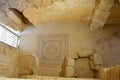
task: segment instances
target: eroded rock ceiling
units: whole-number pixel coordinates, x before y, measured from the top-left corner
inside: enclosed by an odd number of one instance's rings
[[[38,27],[44,25],[52,24],[63,23],[77,23],[88,24],[92,30],[94,29],[101,28],[103,27],[111,12],[110,10],[112,7],[114,3],[114,0],[0,0],[0,15],[1,13],[0,20],[2,22],[10,25],[15,29],[19,29],[19,28],[23,30],[24,28],[22,27],[27,25],[27,21],[31,22],[34,26]],[[18,26],[20,27],[15,27]],[[25,19],[27,20],[24,20]]]

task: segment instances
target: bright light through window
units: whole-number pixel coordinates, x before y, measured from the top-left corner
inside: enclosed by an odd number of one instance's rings
[[[19,35],[20,33],[19,32],[12,29],[5,25],[0,23],[0,42],[2,42],[7,44],[13,47],[17,48],[18,47],[19,39]]]

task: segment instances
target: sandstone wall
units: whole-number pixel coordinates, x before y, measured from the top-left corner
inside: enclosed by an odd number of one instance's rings
[[[35,79],[39,80],[37,79],[41,80],[39,79],[46,80],[99,80],[101,79],[89,78],[67,78],[57,77],[53,77],[41,76],[23,76],[23,78],[28,79]]]
[[[18,66],[16,66],[18,70],[18,77],[20,77],[26,75],[33,75],[37,74],[37,70],[38,64],[39,63],[36,57],[36,56],[33,55],[29,53],[30,54],[26,53],[26,54],[23,52],[19,51],[19,53],[18,53],[16,62],[17,64],[16,65]]]
[[[37,74],[37,70],[36,72],[38,64],[39,63],[36,57],[33,55],[27,53],[21,52],[23,51],[18,50],[15,48],[13,48],[5,44],[1,43],[0,44],[0,76],[5,77],[15,77],[13,78],[18,77],[25,75],[31,75],[35,74],[33,75]]]
[[[23,51],[34,53],[36,53],[37,56],[37,52],[36,50],[38,45],[36,44],[38,44],[37,41],[37,36],[40,35],[55,35],[64,34],[68,34],[69,37],[67,38],[69,39],[68,42],[67,46],[68,53],[65,54],[67,54],[71,57],[72,57],[76,56],[73,54],[77,53],[77,51],[81,48],[86,48],[86,49],[90,48],[91,44],[91,40],[90,37],[88,42],[84,41],[88,39],[88,38],[82,35],[83,34],[87,35],[86,32],[84,32],[85,29],[86,31],[87,30],[88,33],[89,31],[89,29],[80,27],[79,29],[79,27],[79,25],[73,24],[63,24],[59,25],[59,24],[57,25],[45,26],[38,28],[34,28],[32,27],[27,30],[21,34],[21,38],[20,49]],[[47,65],[49,66],[39,66],[38,73],[38,75],[45,76],[60,76],[60,72],[62,71],[62,63],[61,65],[53,66]],[[83,29],[83,31],[82,30],[81,32],[78,30],[81,29]],[[79,35],[79,33],[79,32],[81,33]],[[63,65],[64,67],[66,66],[64,65]],[[79,37],[80,36],[82,37]],[[85,47],[82,47],[83,46]],[[38,57],[39,59],[39,56]]]
[[[17,54],[15,49],[11,47],[7,46],[4,44],[0,43],[0,76],[9,77],[17,77],[17,71],[16,62],[16,58]]]
[[[69,38],[68,43],[68,51],[67,62],[69,57],[70,58],[74,60],[77,58],[77,62],[74,63],[77,65],[74,65],[76,68],[76,70],[79,70],[80,67],[82,68],[82,67],[86,68],[84,70],[87,72],[86,70],[90,70],[90,74],[91,72],[92,73],[89,63],[87,63],[92,60],[89,60],[87,59],[92,50],[96,50],[94,51],[101,56],[102,60],[102,67],[106,67],[118,64],[120,64],[119,62],[116,62],[120,60],[119,55],[120,55],[119,53],[120,51],[115,49],[115,48],[111,48],[115,51],[110,52],[111,49],[109,47],[111,46],[108,44],[103,46],[107,47],[105,48],[101,47],[97,42],[105,37],[105,38],[109,37],[109,38],[114,40],[112,41],[111,39],[112,44],[118,48],[117,49],[119,49],[120,48],[116,46],[119,46],[118,43],[114,43],[117,41],[115,41],[116,39],[119,43],[119,39],[113,35],[117,32],[120,31],[120,29],[118,26],[114,26],[114,27],[109,25],[108,27],[105,27],[105,29],[99,30],[89,30],[89,27],[86,25],[78,24],[74,24],[70,23],[72,24],[55,24],[51,25],[51,24],[47,26],[39,26],[39,28],[37,28],[31,27],[23,32],[22,31],[21,38],[20,49],[23,51],[35,53],[35,55],[37,55],[37,51],[36,50],[38,47],[37,40],[37,36],[40,35],[48,35],[55,34],[53,35],[60,34],[68,34]],[[74,75],[74,78],[76,75],[74,71],[75,71],[75,68],[72,68],[68,66],[68,69],[67,66],[65,62],[64,66],[62,66],[62,64],[56,67],[47,66],[39,66],[38,69],[38,75],[47,76],[60,76],[60,71],[64,70],[63,69],[62,67],[63,67],[65,68],[66,72],[70,70],[71,70],[70,74],[68,74],[69,77]],[[96,66],[91,65],[92,69],[98,69],[99,71],[100,66],[97,66],[95,62],[100,60],[98,55],[94,55],[97,57],[94,57],[94,58],[90,64],[93,64],[94,61],[95,65]],[[88,75],[89,73],[83,73],[83,75],[79,75],[79,77],[90,76],[88,77],[93,77],[93,75]],[[78,73],[79,74],[83,71],[78,71],[77,77],[78,77]],[[83,58],[83,60],[79,57],[85,57],[85,61]],[[87,64],[90,67],[86,67]],[[79,65],[82,64],[83,61],[83,65]],[[102,44],[101,41],[100,44]],[[37,56],[38,58],[40,57],[38,56]],[[79,68],[78,69],[77,68],[78,66]],[[99,65],[98,62],[97,64]],[[107,42],[109,42],[108,40]],[[114,59],[113,57],[114,55]]]
[[[78,78],[80,79],[72,78],[67,78],[53,77],[48,77],[34,76],[27,76],[21,79],[13,78],[8,78],[0,77],[0,80],[100,80],[100,79],[86,78]]]
[[[118,65],[115,66],[106,68],[102,68],[100,71],[100,79],[103,80],[119,80],[120,78],[120,74],[119,76],[120,72],[119,73],[120,69],[120,66]]]

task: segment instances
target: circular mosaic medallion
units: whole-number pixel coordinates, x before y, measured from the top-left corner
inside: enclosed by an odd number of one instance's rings
[[[60,45],[59,44],[55,42],[50,42],[52,43],[48,43],[45,45],[43,50],[45,57],[52,59],[57,58],[55,57],[59,56],[60,52]]]

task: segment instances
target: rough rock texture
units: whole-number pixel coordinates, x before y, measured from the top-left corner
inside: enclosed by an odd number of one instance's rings
[[[113,5],[114,1],[115,0],[99,0],[101,1],[96,1],[96,3],[97,7],[96,5],[95,10],[93,14],[93,15],[90,26],[90,29],[93,30],[100,28],[102,28],[105,24],[111,12],[112,11],[110,11]],[[98,4],[99,5],[97,5],[97,4]]]
[[[68,78],[56,77],[52,77],[40,76],[33,76],[35,75],[31,76],[27,75],[28,76],[23,76],[23,78],[28,79],[36,79],[49,80],[75,80],[73,79],[78,80],[100,80],[96,78],[97,79],[93,78]]]
[[[98,52],[97,54],[96,51],[91,49],[83,49],[85,50],[80,50],[78,54],[77,52],[77,56],[79,57],[70,58],[70,56],[67,60],[66,73],[66,77],[70,77],[85,78],[91,78],[89,77],[94,78],[98,78],[99,76],[99,71],[102,67],[102,63],[103,65],[101,56]]]
[[[20,31],[24,30],[27,26],[26,24],[22,22],[22,18],[18,18],[21,16],[16,14],[14,14],[16,13],[11,10],[7,10],[4,12],[0,12],[0,23],[2,23],[18,31]]]
[[[65,0],[62,2],[63,1],[56,2],[50,6],[44,8],[42,7],[35,8],[35,7],[28,8],[23,11],[24,16],[28,18],[35,26],[40,26],[45,24],[49,24],[49,21],[51,24],[60,23],[67,23],[65,22],[70,23],[68,22],[72,23],[70,22],[75,23],[73,22],[83,23],[88,23],[89,20],[94,6],[94,0],[88,0],[90,1],[86,0],[82,1],[78,0]],[[30,16],[33,15],[35,16]],[[78,13],[75,13],[76,12]],[[87,14],[84,14],[85,13]]]
[[[115,66],[106,68],[102,68],[100,71],[100,79],[103,80],[119,80],[120,78],[120,74],[119,76],[120,72],[119,73],[120,69],[120,65]]]
[[[47,77],[39,76],[25,76],[21,79],[13,78],[8,78],[0,77],[0,80],[99,80],[101,79],[88,78],[77,78],[79,79],[73,78],[67,78],[53,77],[49,77],[45,76]]]
[[[67,67],[66,68],[66,77],[72,77],[75,73],[75,71],[73,67],[69,66]]]
[[[33,75],[37,74],[38,71],[37,70],[38,64],[36,63],[39,63],[36,57],[36,56],[29,54],[31,53],[27,54],[26,52],[21,52],[21,51],[16,49],[4,44],[0,43],[0,76],[5,77],[19,77],[25,75],[31,75],[35,74]]]
[[[94,65],[101,65],[102,63],[102,59],[100,54],[95,54],[94,53],[93,58]]]
[[[51,66],[47,65],[49,66],[39,66],[37,69],[37,75],[43,76],[47,76],[58,77],[60,76],[61,66]]]
[[[0,76],[9,77],[17,77],[17,73],[16,60],[16,55],[17,57],[16,50],[15,49],[7,46],[1,43],[0,44]]]
[[[87,49],[83,50],[79,50],[78,52],[78,56],[84,58],[84,57],[88,57],[93,54],[93,50],[91,49]]]
[[[17,62],[16,60],[17,64],[18,72],[18,76],[29,75],[35,75],[37,73],[37,69],[38,65],[37,62],[38,64],[37,59],[34,55],[29,54],[25,54],[25,53],[18,51],[20,52],[18,56],[17,57]]]
[[[50,24],[65,23],[75,23],[90,24],[90,29],[95,29],[103,27],[106,22],[108,17],[111,12],[110,10],[114,2],[114,0],[1,0],[0,5],[0,10],[5,18],[1,18],[6,20],[1,20],[1,22],[2,22],[9,25],[14,28],[23,28],[20,30],[23,30],[24,29],[26,25],[22,22],[19,20],[19,16],[17,16],[18,19],[17,20],[18,22],[16,26],[16,19],[11,19],[7,13],[8,13],[9,9],[15,9],[24,14],[22,15],[27,18],[32,24],[36,26],[36,27]],[[24,27],[20,26],[22,25],[25,25]],[[16,17],[16,15],[13,15],[14,18],[14,16]],[[20,23],[21,25],[19,25]],[[18,26],[20,27],[17,27]]]
[[[75,66],[75,64],[74,59],[70,58],[68,60],[68,66]]]
[[[26,75],[34,75],[49,76],[56,76],[56,77],[60,76],[60,71],[62,70],[61,65],[59,66],[39,66],[39,61],[37,57],[36,57],[34,53],[33,54],[25,52],[20,51],[8,46],[9,45],[1,44],[0,42],[0,76],[9,77],[18,77]]]
[[[19,0],[21,1],[17,0],[11,0],[13,1],[8,0],[8,3],[7,4],[9,7],[18,9],[20,11],[24,11],[25,9],[33,7],[33,8],[46,7],[51,5],[58,1],[65,1],[63,0]]]
[[[94,73],[92,71],[89,66],[89,60],[86,58],[82,59],[77,59],[75,62],[75,70],[77,74],[77,77],[82,78],[89,78],[92,77],[90,78],[94,77]]]

